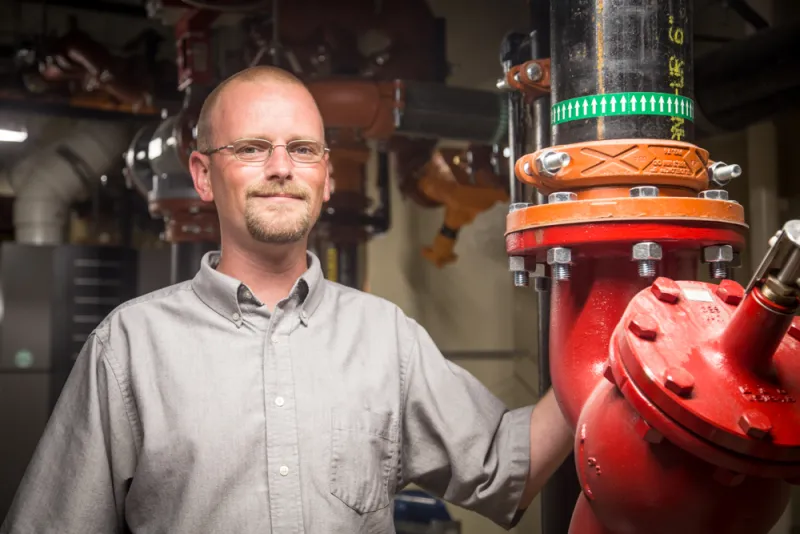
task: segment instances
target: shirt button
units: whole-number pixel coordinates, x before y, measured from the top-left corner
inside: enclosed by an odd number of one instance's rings
[[[286,466],[281,466],[279,470],[280,474],[283,476],[287,476],[289,471],[288,467]]]
[[[280,397],[276,397],[274,401],[276,405],[280,407],[284,405],[284,398],[279,396]]]
[[[271,340],[273,343],[277,343],[278,341],[278,337],[277,335],[273,335],[271,338]]]
[[[233,313],[232,318],[235,321],[239,321],[239,320],[241,317],[239,313]]]

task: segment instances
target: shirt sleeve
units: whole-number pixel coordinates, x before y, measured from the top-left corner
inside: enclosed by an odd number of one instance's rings
[[[444,358],[426,331],[412,320],[412,342],[404,370],[405,410],[403,415],[401,485],[412,482],[450,503],[475,511],[508,530],[521,518],[518,508],[528,475],[530,459],[530,420],[532,407],[510,410],[470,373]]]
[[[124,531],[124,503],[128,485],[132,477],[136,455],[132,429],[126,408],[126,403],[106,347],[93,332],[78,356],[25,473],[6,519],[0,530],[4,534],[51,532],[83,534],[91,532],[115,533]]]

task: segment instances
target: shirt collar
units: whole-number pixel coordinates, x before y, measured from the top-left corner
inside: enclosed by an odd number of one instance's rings
[[[243,289],[248,289],[244,283],[217,270],[220,258],[220,251],[211,251],[204,255],[201,264],[200,269],[193,279],[192,287],[196,295],[209,307],[238,326],[242,323],[242,313],[240,296]],[[304,274],[300,276],[292,288],[290,295],[297,296],[300,300],[299,308],[301,321],[306,324],[320,305],[325,289],[325,281],[322,271],[321,264],[317,256],[311,252],[307,251],[307,263],[308,267]]]

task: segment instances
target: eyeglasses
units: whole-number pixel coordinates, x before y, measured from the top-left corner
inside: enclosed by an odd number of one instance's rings
[[[285,147],[289,156],[294,162],[304,164],[311,164],[319,162],[329,150],[322,143],[308,140],[295,140],[283,145],[275,145],[265,139],[239,139],[230,144],[200,153],[210,155],[223,150],[231,150],[238,160],[247,163],[259,163],[267,161],[272,155],[275,149],[279,147]]]

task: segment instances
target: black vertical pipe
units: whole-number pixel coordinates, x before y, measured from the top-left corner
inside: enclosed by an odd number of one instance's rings
[[[580,493],[580,488],[575,466],[574,454],[570,455],[547,482],[541,493],[541,534],[568,534],[569,527],[573,511]],[[550,372],[549,334],[550,324],[550,287],[551,283],[549,278],[535,278],[535,288],[537,292],[539,393],[542,395],[552,387]],[[550,54],[549,9],[548,2],[537,2],[531,8],[533,30],[530,34],[531,48],[531,58],[536,59],[547,58]],[[551,145],[549,125],[550,121],[550,102],[545,98],[541,98],[533,103],[533,150],[538,151]],[[536,204],[546,204],[547,198],[542,194],[537,192],[535,198]]]
[[[636,92],[659,93],[666,95],[678,95],[694,100],[692,0],[559,0],[551,3],[552,105],[578,97]],[[627,114],[572,120],[553,126],[553,142],[558,145],[605,139],[673,139],[691,142],[694,138],[694,125],[689,119],[677,125],[674,117],[665,115]]]
[[[175,284],[192,279],[199,270],[202,259],[206,252],[218,249],[218,244],[209,242],[180,242],[171,244],[171,254],[170,277],[171,284]]]

